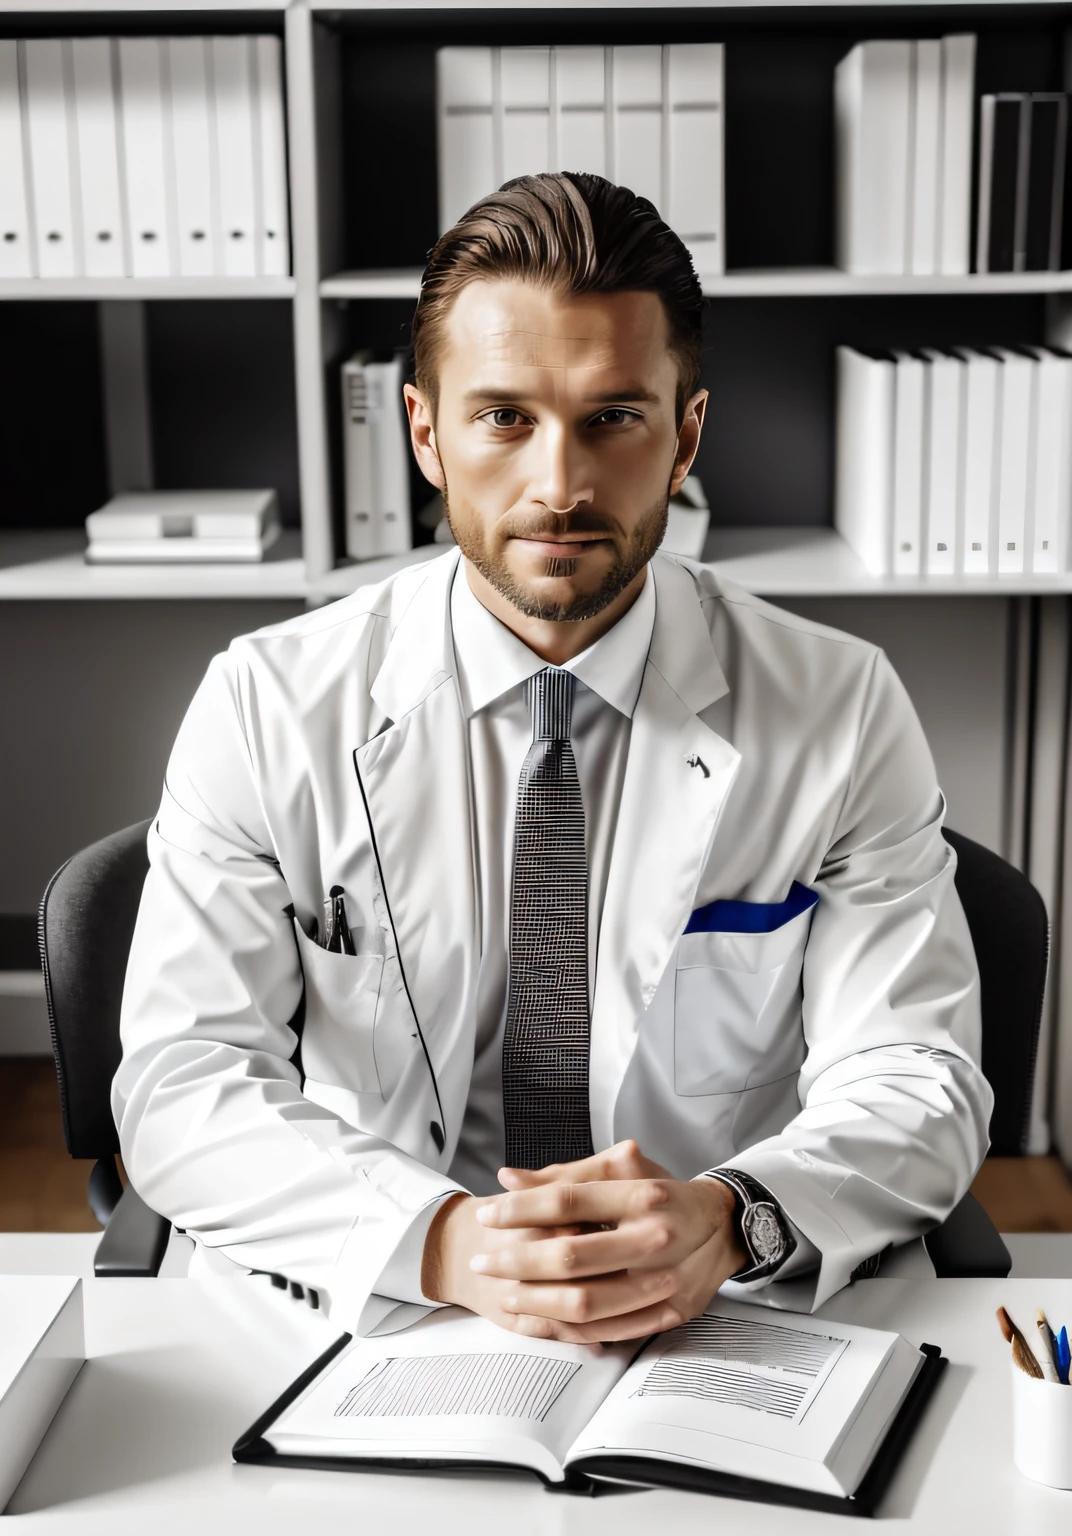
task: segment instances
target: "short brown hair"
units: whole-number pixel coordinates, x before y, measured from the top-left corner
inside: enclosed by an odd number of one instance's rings
[[[556,172],[515,177],[476,203],[431,248],[411,329],[410,358],[415,385],[429,401],[434,424],[439,404],[438,364],[447,315],[461,288],[475,279],[521,279],[566,296],[624,291],[655,291],[661,298],[668,321],[669,345],[677,363],[676,430],[680,430],[687,402],[700,386],[703,334],[703,293],[687,248],[647,199],[594,173]]]

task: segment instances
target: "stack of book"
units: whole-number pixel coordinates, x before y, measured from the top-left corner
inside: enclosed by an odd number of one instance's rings
[[[980,121],[980,161],[976,267],[979,272],[1061,270],[1062,230],[1068,118],[1068,96],[1060,93],[1002,93],[982,95]]]
[[[290,273],[281,42],[277,36],[0,38],[0,278],[263,276]]]
[[[346,554],[357,560],[405,552],[412,548],[409,482],[410,445],[403,400],[404,354],[399,352],[388,360],[377,361],[372,348],[358,350],[341,368],[344,449]]]
[[[157,491],[122,493],[85,519],[89,541],[84,558],[91,563],[257,562],[276,541],[281,531],[277,493],[272,489],[244,491]]]
[[[925,349],[914,351],[867,351],[838,346],[835,528],[875,574],[956,575],[1051,573],[1067,570],[1072,519],[1072,353],[1040,346]]]
[[[855,274],[963,275],[969,273],[975,43],[974,34],[958,34],[935,39],[861,42],[836,66],[834,88],[836,175],[835,261],[839,268]]]
[[[471,205],[510,178],[555,171],[594,172],[650,200],[688,248],[698,275],[719,275],[724,269],[723,123],[723,47],[721,43],[663,45],[441,48],[437,52],[437,107],[440,234],[452,226]]]

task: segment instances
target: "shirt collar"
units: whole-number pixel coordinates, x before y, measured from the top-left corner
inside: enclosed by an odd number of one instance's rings
[[[467,581],[464,558],[458,561],[451,592],[451,623],[463,709],[467,718],[549,665],[479,602]],[[625,716],[632,717],[640,691],[655,619],[655,593],[652,572],[647,568],[641,592],[620,620],[583,652],[564,664],[564,669],[574,672],[577,678]]]

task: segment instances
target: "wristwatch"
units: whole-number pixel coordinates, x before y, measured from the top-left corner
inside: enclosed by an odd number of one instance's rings
[[[779,1206],[769,1191],[749,1174],[732,1168],[722,1168],[706,1173],[707,1177],[724,1182],[737,1196],[734,1218],[737,1234],[750,1262],[745,1267],[730,1277],[734,1281],[746,1282],[770,1277],[796,1249],[797,1243]]]

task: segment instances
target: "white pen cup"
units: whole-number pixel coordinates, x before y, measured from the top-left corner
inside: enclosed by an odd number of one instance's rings
[[[1029,1478],[1054,1488],[1072,1489],[1072,1386],[1050,1382],[1029,1376],[1016,1365],[1011,1363],[1013,1408],[1013,1459],[1018,1469]]]

